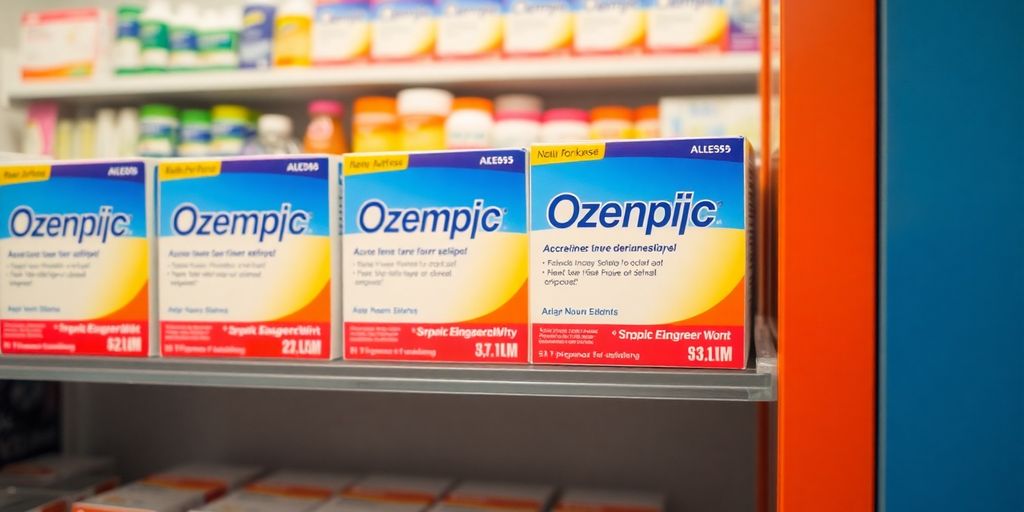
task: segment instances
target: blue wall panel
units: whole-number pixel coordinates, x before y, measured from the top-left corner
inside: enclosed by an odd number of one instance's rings
[[[1024,0],[944,1],[882,0],[880,11],[880,197],[879,504],[881,511],[940,510],[1024,511],[1024,77]]]

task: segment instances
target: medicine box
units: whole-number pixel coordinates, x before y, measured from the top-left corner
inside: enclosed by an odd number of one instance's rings
[[[760,47],[760,26],[761,4],[760,0],[726,0],[729,19],[729,51],[756,52]]]
[[[353,154],[344,156],[344,299],[345,359],[369,360],[526,363],[528,359],[527,309],[526,150],[502,150]]]
[[[502,41],[502,29],[503,9],[501,0],[438,0],[436,56],[443,58],[465,58],[500,55]]]
[[[504,20],[503,49],[504,54],[512,56],[539,56],[565,53],[570,49],[573,39],[573,10],[571,0],[504,0],[505,15]]]
[[[330,65],[344,63],[364,58],[368,55],[370,44],[370,17],[369,0],[321,0],[316,4],[315,17],[311,37],[312,61],[314,65]]]
[[[573,46],[577,54],[600,54],[623,53],[642,49],[644,43],[645,25],[645,8],[642,0],[573,0],[574,13]]]
[[[132,356],[145,357],[156,353],[154,178],[152,163],[144,159],[120,160],[0,163],[0,348],[3,354]]]
[[[379,474],[366,477],[348,488],[342,493],[342,497],[351,500],[427,507],[442,497],[453,484],[452,480],[444,478]]]
[[[370,0],[370,55],[372,59],[385,61],[414,60],[427,58],[432,55],[435,43],[436,22],[435,17],[436,8],[434,0]]]
[[[184,512],[205,502],[205,492],[200,489],[153,484],[144,482],[135,482],[118,488],[77,502],[71,507],[71,512]]]
[[[61,494],[49,491],[29,490],[17,488],[0,489],[0,512],[66,512],[67,505]]]
[[[755,148],[760,145],[760,101],[757,95],[745,94],[727,95],[668,96],[660,98],[659,109],[661,136],[666,138],[679,137],[718,137],[736,135],[741,135],[748,139]]]
[[[185,512],[222,496],[229,491],[255,478],[264,471],[257,466],[242,466],[207,464],[188,464],[179,466],[154,474],[132,483],[77,502],[71,508],[71,512]]]
[[[647,0],[646,48],[654,52],[724,51],[728,48],[729,38],[729,15],[725,4],[726,0]]]
[[[296,155],[284,157],[227,158],[202,160],[174,159],[161,161],[159,168],[160,239],[159,280],[161,351],[165,357],[227,357],[242,358],[331,359],[340,356],[340,265],[339,182],[336,159],[321,155]]]
[[[531,152],[531,285],[530,296],[532,355],[534,363],[713,368],[742,368],[746,365],[752,322],[754,222],[750,144],[742,138],[710,138],[532,145]]]
[[[662,494],[640,491],[626,491],[580,488],[569,488],[564,491],[552,512],[611,512],[627,510],[634,512],[663,512],[665,508],[665,498]]]
[[[330,500],[315,510],[315,512],[423,512],[428,509],[430,503],[425,503],[421,501],[406,502],[398,501],[386,501],[339,496]]]
[[[78,78],[93,77],[108,70],[106,57],[109,53],[112,21],[109,13],[99,8],[72,8],[25,12],[21,15],[19,48],[21,76],[23,80]]]
[[[68,455],[55,453],[50,453],[6,465],[0,468],[0,487],[44,487],[64,483],[83,476],[92,477],[96,475],[109,473],[113,468],[113,461],[109,458]]]
[[[206,512],[304,512],[314,509],[342,491],[355,480],[352,476],[343,474],[319,473],[289,470],[281,470],[245,486],[207,505],[196,509]]]
[[[555,488],[549,485],[525,484],[473,481],[467,481],[459,484],[447,494],[443,500],[432,508],[432,512],[462,512],[502,510],[521,512],[545,512],[555,492]]]

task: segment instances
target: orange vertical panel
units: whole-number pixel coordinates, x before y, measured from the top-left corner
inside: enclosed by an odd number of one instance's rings
[[[780,512],[828,511],[864,511],[873,510],[875,482],[876,246],[876,2],[872,0],[825,1],[821,0],[781,0],[781,116],[779,190],[779,430],[778,503]]]

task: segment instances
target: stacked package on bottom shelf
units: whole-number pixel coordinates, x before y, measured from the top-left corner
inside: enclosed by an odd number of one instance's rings
[[[473,481],[467,481],[461,483],[448,493],[442,501],[431,508],[431,512],[486,512],[498,509],[507,511],[524,512],[545,512],[549,503],[555,492],[555,488],[551,485],[537,484],[538,485]]]
[[[192,464],[178,467],[152,475],[143,479],[121,487],[75,503],[72,508],[72,512],[109,512],[130,510],[134,512],[185,512],[217,498],[258,476],[264,470],[254,466],[237,466]]]
[[[113,488],[119,483],[119,478],[112,473],[113,465],[111,459],[49,454],[5,466],[0,471],[0,512],[66,512],[74,502]]]
[[[361,480],[348,488],[338,497],[331,500],[314,512],[422,512],[444,495],[445,491],[451,487],[453,481],[445,478],[437,478],[390,475],[372,475]]]
[[[64,512],[68,509],[65,500],[59,495],[50,492],[10,488],[0,490],[0,512]]]
[[[166,357],[272,357],[294,359],[332,359],[340,356],[340,266],[339,183],[336,159],[325,155],[295,155],[291,156],[208,159],[164,159],[159,166],[160,227],[159,232],[159,287],[161,354]]]
[[[155,290],[155,239],[151,234],[155,229],[153,161],[137,159],[101,161],[0,163],[0,287],[0,353],[9,354],[148,356],[156,353]]]
[[[205,512],[306,512],[321,505],[333,496],[339,493],[354,481],[354,477],[345,474],[319,473],[301,471],[281,470],[254,482],[220,499],[201,507],[197,507],[193,510]]]
[[[623,511],[638,512],[665,512],[665,496],[655,493],[646,492],[618,491],[584,488],[572,488],[564,490],[552,512],[619,512]]]

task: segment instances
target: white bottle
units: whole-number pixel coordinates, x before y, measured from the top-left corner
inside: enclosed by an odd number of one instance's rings
[[[118,157],[117,125],[116,118],[117,114],[115,110],[111,108],[102,108],[97,110],[95,124],[95,156],[98,158],[114,158]]]
[[[137,109],[129,107],[120,108],[117,115],[117,157],[132,157],[137,155],[137,147],[140,129]]]
[[[202,67],[217,69],[234,69],[238,67],[239,58],[238,53],[238,44],[242,23],[242,10],[237,6],[227,6],[221,9],[209,9],[204,12],[200,32],[200,59]]]
[[[71,151],[71,158],[76,159],[84,159],[95,158],[96,138],[95,124],[94,119],[91,115],[83,114],[75,120],[73,127]]]
[[[198,42],[198,31],[200,19],[198,6],[186,2],[179,7],[173,19],[170,29],[170,48],[169,67],[178,70],[196,69],[199,65]]]
[[[152,70],[164,70],[168,67],[170,52],[169,29],[170,25],[173,20],[170,4],[164,0],[152,0],[142,13],[140,19],[141,62],[143,67]]]
[[[492,113],[492,101],[483,98],[463,97],[454,99],[452,112],[447,118],[445,124],[446,149],[485,149],[491,147],[492,133],[494,126],[494,121]]]
[[[292,135],[292,122],[289,117],[277,114],[264,114],[259,117],[257,138],[246,145],[244,154],[251,155],[264,155],[293,154],[300,153],[299,147]]]
[[[538,96],[526,94],[504,94],[496,97],[494,104],[496,114],[504,111],[525,112],[534,112],[538,114],[538,118],[542,114],[543,108],[543,100]]]

